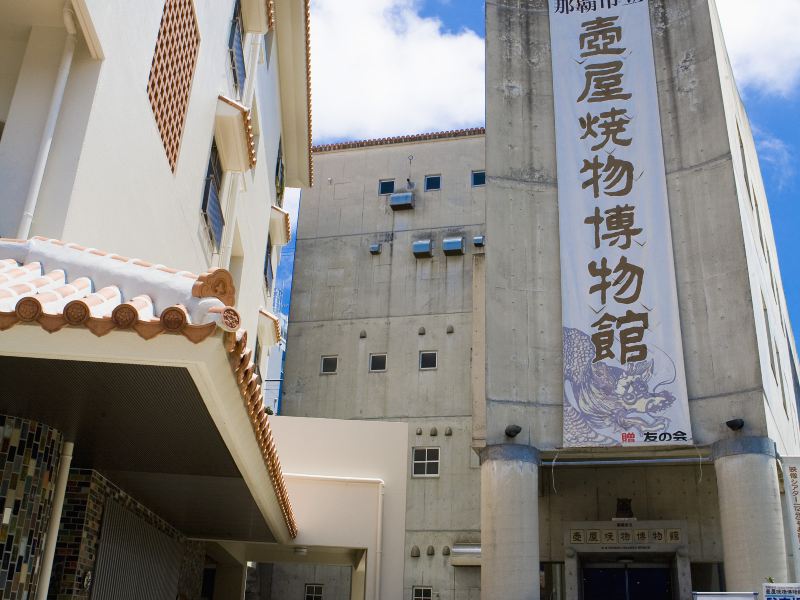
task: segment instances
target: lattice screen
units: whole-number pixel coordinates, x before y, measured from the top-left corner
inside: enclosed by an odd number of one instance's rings
[[[153,111],[171,168],[175,172],[185,121],[192,81],[198,54],[200,38],[196,14],[192,0],[166,0],[152,64],[148,85],[148,93]]]

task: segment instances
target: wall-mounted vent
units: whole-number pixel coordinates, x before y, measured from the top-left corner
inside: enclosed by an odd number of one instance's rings
[[[374,255],[378,255],[381,254],[381,244],[379,243],[374,243],[376,244],[371,244],[369,248],[370,254]]]
[[[460,236],[458,237],[447,237],[442,240],[442,249],[445,255],[463,255],[465,249],[464,238]]]
[[[475,247],[484,247],[485,245],[485,236],[481,235],[477,236],[473,236],[473,243]]]
[[[412,251],[415,257],[420,258],[428,258],[432,257],[433,253],[433,244],[432,240],[418,240],[413,242],[412,247]]]
[[[394,210],[406,210],[414,208],[414,191],[406,191],[391,194],[389,198],[389,205]]]

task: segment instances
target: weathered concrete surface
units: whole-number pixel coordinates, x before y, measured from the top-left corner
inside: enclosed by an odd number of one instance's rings
[[[539,577],[539,525],[538,502],[539,477],[538,452],[529,446],[507,444],[490,446],[481,450],[481,599],[506,598],[510,600],[539,600],[540,594]]]
[[[728,591],[761,591],[763,583],[771,578],[776,582],[786,582],[788,576],[781,501],[774,457],[761,454],[741,454],[718,458],[715,463],[720,499],[719,509],[723,543],[726,584]]]

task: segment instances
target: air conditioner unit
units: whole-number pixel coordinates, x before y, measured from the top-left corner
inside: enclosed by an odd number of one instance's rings
[[[414,191],[406,191],[391,194],[389,198],[389,206],[394,210],[406,210],[414,208]]]

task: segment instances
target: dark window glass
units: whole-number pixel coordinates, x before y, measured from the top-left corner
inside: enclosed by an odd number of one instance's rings
[[[439,447],[424,447],[422,448],[413,448],[412,471],[413,476],[423,477],[427,476],[436,477],[439,475]]]
[[[334,356],[323,356],[321,363],[321,373],[327,374],[336,373],[338,366],[338,357]]]
[[[267,288],[268,293],[271,294],[272,292],[272,285],[274,274],[272,263],[272,247],[271,240],[268,236],[267,245],[264,268],[264,275],[265,281]]]
[[[437,353],[429,351],[427,352],[420,352],[420,369],[437,369]]]
[[[472,174],[472,183],[471,181],[473,187],[481,186],[485,185],[486,180],[485,171],[473,171]]]
[[[243,91],[246,74],[245,62],[243,52],[243,30],[240,0],[237,0],[234,10],[229,37],[229,42],[228,47],[230,56],[230,60],[234,83],[238,97],[240,97]]]
[[[374,354],[370,356],[370,363],[369,367],[370,371],[376,372],[385,371],[387,363],[387,354]]]
[[[279,145],[276,163],[275,179],[276,199],[276,204],[282,209],[285,190],[285,170],[282,152],[282,138],[279,142]]]
[[[437,190],[441,189],[441,176],[437,175],[429,175],[425,177],[425,191],[430,191]]]
[[[388,195],[394,193],[394,183],[395,183],[393,179],[389,180],[379,180],[379,195]]]
[[[225,224],[220,202],[220,194],[223,171],[215,141],[213,141],[209,161],[202,203],[202,211],[212,242],[218,251],[220,247],[223,229]]]

